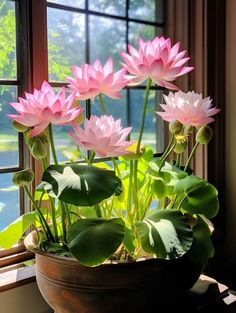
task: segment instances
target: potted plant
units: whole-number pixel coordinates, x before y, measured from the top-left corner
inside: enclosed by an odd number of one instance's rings
[[[31,225],[35,229],[26,238],[26,246],[36,252],[36,276],[39,287],[44,297],[56,312],[106,313],[110,312],[143,313],[156,307],[157,298],[159,303],[167,297],[177,297],[189,290],[196,281],[214,250],[211,241],[211,232],[209,220],[217,214],[219,206],[216,188],[207,181],[194,175],[190,167],[193,155],[199,145],[208,143],[212,136],[212,131],[208,124],[215,120],[211,117],[219,111],[212,107],[211,100],[197,93],[177,91],[164,95],[163,112],[155,112],[169,123],[170,141],[161,157],[154,157],[151,147],[141,145],[150,88],[155,84],[174,91],[179,89],[170,82],[193,69],[184,65],[189,58],[184,57],[186,51],[179,51],[179,42],[172,47],[170,38],[157,37],[152,41],[145,42],[140,38],[137,50],[129,45],[128,53],[121,52],[124,62],[122,70],[114,72],[111,57],[104,66],[97,60],[92,64],[72,67],[74,77],[68,77],[70,94],[67,98],[64,87],[56,94],[48,83],[44,82],[40,90],[34,90],[33,94],[26,93],[24,99],[19,97],[19,102],[10,105],[17,110],[17,115],[9,115],[15,128],[23,135],[33,157],[41,161],[43,170],[42,181],[33,191],[28,186],[34,179],[33,171],[28,169],[14,174],[13,182],[24,189],[32,204],[32,211],[24,214],[0,233],[0,246],[7,248],[15,244]],[[121,97],[119,91],[127,85],[139,84],[147,82],[138,138],[135,142],[126,140],[132,128],[122,128],[121,122],[109,114],[103,99],[103,94],[114,99]],[[51,125],[71,125],[70,135],[78,149],[80,162],[58,163]],[[93,100],[96,96],[100,100],[103,115],[86,118],[77,100]],[[47,151],[50,145],[54,162],[50,165]],[[188,155],[187,149],[189,140],[194,141],[194,147]],[[110,162],[100,161],[96,157],[108,157]]]

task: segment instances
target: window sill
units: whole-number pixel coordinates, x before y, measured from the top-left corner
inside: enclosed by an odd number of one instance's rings
[[[35,265],[31,265],[33,266],[22,267],[14,269],[8,270],[2,273],[0,273],[0,293],[20,286],[31,283],[36,281],[35,274]]]

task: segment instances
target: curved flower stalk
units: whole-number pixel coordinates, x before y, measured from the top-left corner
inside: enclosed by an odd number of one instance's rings
[[[133,46],[129,45],[128,48],[129,53],[122,52],[121,54],[125,62],[124,68],[132,75],[128,76],[130,85],[135,85],[140,84],[149,78],[158,85],[169,89],[178,90],[178,87],[169,82],[191,71],[194,67],[187,67],[183,65],[189,60],[189,57],[185,57],[186,51],[179,52],[180,43],[177,43],[172,47],[170,38],[166,39],[163,37],[157,37],[152,41],[143,41],[141,37],[139,40],[139,45],[137,51]]]
[[[69,134],[73,138],[75,143],[83,149],[92,150],[100,157],[115,157],[123,155],[128,153],[126,149],[134,143],[131,141],[127,141],[126,138],[130,132],[132,128],[130,127],[126,128],[122,128],[120,119],[116,120],[111,116],[104,115],[100,117],[96,116],[91,116],[90,119],[85,119],[84,125],[84,129],[83,129],[75,123],[74,128],[74,132],[70,131]]]
[[[79,100],[83,100],[92,99],[96,96],[102,93],[107,96],[114,99],[118,99],[121,97],[120,90],[125,87],[127,83],[127,79],[125,77],[126,73],[126,69],[121,69],[114,73],[113,68],[113,62],[111,56],[107,61],[104,67],[98,59],[92,64],[84,64],[81,68],[77,66],[72,66],[72,71],[75,77],[67,77],[66,79],[69,83],[69,87]]]
[[[162,104],[160,105],[165,112],[155,112],[165,120],[169,122],[178,121],[182,124],[190,126],[201,126],[206,125],[214,121],[214,118],[210,117],[216,114],[220,111],[220,109],[212,107],[212,101],[209,97],[205,98],[202,97],[202,94],[195,93],[194,91],[185,93],[181,91],[175,92],[177,93],[170,92],[168,96],[167,95],[163,95],[166,104]]]
[[[25,93],[25,99],[19,97],[19,102],[9,104],[16,109],[18,115],[9,114],[8,117],[17,122],[25,126],[32,128],[30,132],[30,137],[34,137],[38,135],[44,131],[50,124],[59,125],[71,125],[73,121],[77,119],[81,115],[83,111],[79,106],[74,106],[74,94],[69,95],[66,99],[65,88],[61,88],[57,95],[51,86],[45,80],[42,85],[40,90],[35,89],[33,94]]]

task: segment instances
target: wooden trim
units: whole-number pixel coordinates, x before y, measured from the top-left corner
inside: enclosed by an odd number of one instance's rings
[[[0,260],[0,268],[14,264],[26,261],[34,258],[34,253],[26,251],[22,252],[16,254],[13,254],[9,256],[1,257]]]
[[[0,292],[3,292],[23,285],[26,284],[37,281],[36,280],[35,275],[35,269],[35,266],[25,267],[17,269],[16,269],[3,273],[0,274]]]
[[[225,136],[225,56],[226,34],[226,0],[209,0],[206,2],[207,6],[207,28],[208,32],[207,45],[207,94],[213,99],[216,106],[221,109],[220,114],[216,117],[216,121],[212,125],[214,136],[209,145],[208,156],[208,175],[209,181],[215,185],[219,191],[219,196],[221,207],[220,211],[215,220],[216,229],[221,230],[220,237],[224,236],[225,218],[226,213],[225,210]]]

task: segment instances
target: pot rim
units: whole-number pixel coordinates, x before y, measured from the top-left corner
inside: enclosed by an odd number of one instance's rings
[[[84,266],[88,267],[75,258],[72,257],[62,256],[53,253],[42,251],[38,246],[37,248],[36,239],[37,232],[34,230],[27,234],[27,235],[24,240],[24,244],[27,249],[39,255],[41,255],[50,258],[56,259],[67,262],[75,263]],[[156,262],[171,261],[173,260],[167,260],[159,259],[153,255],[154,256],[149,256],[143,257],[129,261],[112,260],[108,260],[97,266],[107,266],[114,265],[119,266],[117,265],[133,264],[137,264],[141,262],[148,262],[146,261],[152,262]]]

